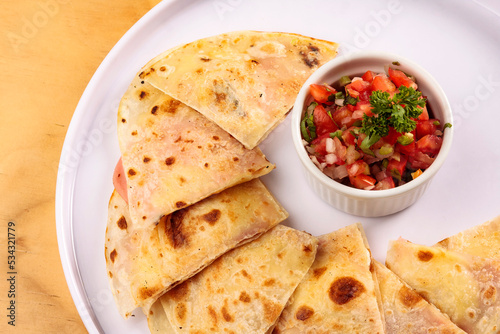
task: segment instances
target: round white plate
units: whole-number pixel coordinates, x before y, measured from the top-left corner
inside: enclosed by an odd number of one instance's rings
[[[292,32],[339,42],[342,54],[365,49],[389,51],[414,60],[434,75],[448,95],[453,110],[455,123],[454,144],[447,160],[422,198],[416,204],[401,212],[384,218],[363,218],[349,215],[331,208],[320,200],[307,185],[293,148],[289,117],[259,146],[278,168],[262,179],[290,214],[287,225],[319,235],[356,222],[363,224],[375,258],[384,262],[388,241],[401,236],[414,242],[431,245],[445,237],[500,215],[500,146],[499,141],[500,109],[498,105],[500,94],[500,6],[494,0],[468,1],[347,1],[235,0],[163,1],[136,23],[115,46],[98,69],[84,92],[71,121],[60,159],[56,198],[56,210],[58,242],[66,279],[78,311],[89,333],[148,333],[145,316],[139,313],[131,320],[123,320],[118,313],[111,293],[105,268],[104,243],[108,200],[113,188],[112,171],[120,155],[116,136],[116,112],[119,101],[136,72],[150,59],[168,48],[204,37],[235,30],[255,30]]]

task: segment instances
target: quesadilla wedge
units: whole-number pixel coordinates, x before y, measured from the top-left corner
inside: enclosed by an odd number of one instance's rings
[[[479,225],[471,228],[438,242],[435,246],[454,251],[489,258],[500,260],[500,216]]]
[[[342,333],[353,333],[380,334],[384,333],[384,325],[381,310],[381,304],[378,298],[378,285],[371,270],[371,257],[361,224],[354,224],[331,233],[320,236],[316,259],[306,275],[293,294],[278,321],[273,333],[278,334],[302,333],[313,334]]]
[[[161,217],[199,201],[213,194],[235,185],[269,173],[275,167],[265,157],[259,149],[248,150],[225,131],[202,115],[180,102],[161,92],[142,80],[139,75],[135,77],[121,101],[118,112],[118,136],[121,153],[122,168],[125,178],[126,196],[121,196],[128,200],[130,215],[135,228],[152,229]]]
[[[497,334],[500,330],[500,300],[498,293],[500,286],[500,261],[445,250],[438,247],[431,247],[414,244],[403,239],[390,242],[385,265],[422,296],[450,317],[455,324],[469,334]]]
[[[246,31],[238,31],[201,39],[182,46],[171,52],[141,73],[141,78],[178,100],[195,109],[213,121],[250,149],[258,145],[284,118],[294,103],[296,96],[306,79],[319,67],[336,56],[338,44],[290,33]]]
[[[153,307],[148,317],[151,332],[156,333],[266,333],[278,318],[288,299],[313,262],[317,248],[317,239],[309,234],[282,225],[278,225],[257,239],[233,250],[220,257],[200,273],[169,291],[159,299]],[[169,321],[160,324],[157,317],[163,318],[163,314],[158,309],[160,302]]]
[[[136,307],[143,307],[146,312],[156,299],[169,289],[203,269],[219,256],[233,248],[254,239],[286,218],[288,214],[270,194],[260,180],[256,179],[228,189],[222,192],[209,197],[202,201],[161,218],[157,226],[151,231],[133,229],[134,222],[130,219],[128,207],[123,199],[115,191],[110,199],[105,244],[106,263],[112,290],[120,314],[127,319]]]
[[[448,316],[443,314],[433,305],[429,303],[390,270],[380,263],[375,261],[374,266],[378,281],[381,295],[384,313],[386,332],[388,334],[465,334],[465,332],[458,327],[450,320]]]

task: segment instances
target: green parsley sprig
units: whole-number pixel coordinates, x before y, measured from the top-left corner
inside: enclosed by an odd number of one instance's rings
[[[400,86],[399,91],[391,98],[389,92],[375,91],[370,95],[370,104],[372,107],[373,116],[363,115],[361,131],[367,135],[360,146],[363,151],[370,153],[369,147],[375,143],[381,138],[389,134],[389,127],[393,128],[400,133],[405,133],[413,131],[416,126],[416,122],[413,118],[418,118],[422,112],[426,102],[421,93],[412,87]]]

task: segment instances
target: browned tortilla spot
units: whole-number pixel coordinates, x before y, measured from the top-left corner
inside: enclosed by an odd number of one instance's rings
[[[157,293],[160,289],[160,287],[156,286],[158,287],[147,288],[149,287],[143,287],[139,289],[139,297],[143,300],[151,297]]]
[[[163,72],[166,70],[166,67],[164,66],[162,66],[158,69]]]
[[[186,306],[184,303],[180,303],[176,305],[176,309],[175,312],[178,319],[182,321],[183,319],[184,321],[187,311]]]
[[[413,307],[414,306],[422,300],[422,298],[418,293],[411,289],[406,286],[402,286],[398,292],[398,297],[400,302],[405,306],[409,308]]]
[[[280,314],[282,310],[282,309],[281,305],[270,300],[264,299],[263,301],[264,315],[267,322],[272,323],[277,319]]]
[[[249,294],[244,291],[243,291],[240,293],[239,300],[245,303],[249,303],[251,302],[251,298]]]
[[[117,226],[121,229],[123,229],[121,230],[127,229],[127,224],[126,220],[124,216],[121,216],[117,222]]]
[[[313,252],[312,251],[311,245],[304,245],[303,247],[303,251],[307,253]]]
[[[229,313],[225,305],[221,308],[221,312],[223,317],[226,322],[233,322],[234,320],[233,316],[230,314]]]
[[[108,274],[109,277],[112,278],[113,278],[113,275],[111,271],[109,271]]]
[[[156,115],[159,107],[156,105],[153,107],[152,106],[151,113],[151,114]]]
[[[200,68],[195,71],[196,73],[201,75],[203,73],[203,69],[201,68]]]
[[[329,296],[331,300],[335,303],[339,305],[345,304],[361,295],[365,290],[364,285],[353,277],[340,277],[334,281],[331,285],[329,289]]]
[[[117,252],[115,248],[110,254],[109,256],[112,263],[114,263],[117,255]]]
[[[131,176],[133,176],[137,174],[135,170],[131,168],[128,170],[128,175]]]
[[[147,98],[148,93],[145,91],[141,91],[139,94],[139,99],[141,100],[145,98],[146,96]]]
[[[173,248],[177,248],[181,247],[187,243],[187,236],[183,230],[183,221],[186,211],[184,210],[179,210],[167,216],[163,216],[159,219],[164,220],[165,228],[165,233]]]
[[[239,161],[239,158],[237,157],[233,157],[233,161],[235,162]]]
[[[423,262],[427,262],[431,260],[433,257],[434,256],[432,252],[428,251],[426,251],[420,250],[417,255],[418,259]]]
[[[186,206],[187,205],[186,203],[182,201],[178,201],[177,203],[176,201],[176,207],[179,209]]]
[[[213,139],[217,141],[220,139],[218,136],[213,136]]]
[[[200,57],[200,60],[204,62],[208,62],[212,60],[211,59],[207,57]]]
[[[163,105],[164,110],[168,113],[173,114],[177,111],[178,108],[181,104],[181,102],[177,100],[171,99],[167,102],[167,103]]]
[[[263,284],[265,285],[263,286],[268,286],[266,287],[272,286],[276,283],[275,279],[272,278],[270,279],[265,280]]]
[[[211,225],[213,225],[218,221],[221,216],[221,211],[217,209],[214,209],[209,212],[203,215],[202,218],[206,221]]]
[[[133,131],[131,134],[132,136],[136,136],[137,135],[137,131]]]
[[[122,123],[126,123],[126,119],[124,118],[122,118],[121,121]]]
[[[172,165],[175,161],[175,157],[172,156],[167,158],[166,157],[165,164],[168,166]]]
[[[169,291],[169,298],[175,301],[180,301],[184,299],[185,299],[185,297],[189,295],[189,281],[187,281],[183,283],[174,287],[174,288]]]
[[[488,300],[493,299],[496,295],[496,288],[492,285],[491,285],[484,291],[483,296],[484,298]]]
[[[313,277],[317,279],[321,277],[325,272],[328,269],[325,267],[320,267],[322,268],[317,268],[313,270]]]
[[[214,308],[210,305],[208,307],[208,312],[211,318],[212,318],[213,326],[217,326],[218,318],[217,319],[217,314]]]
[[[207,168],[210,166],[208,165],[210,164],[206,163],[203,165]]]
[[[295,315],[296,319],[301,320],[299,321],[304,321],[311,317],[314,313],[314,310],[307,306],[303,305],[299,307]]]

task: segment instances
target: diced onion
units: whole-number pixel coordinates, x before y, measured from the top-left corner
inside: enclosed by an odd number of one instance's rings
[[[335,151],[335,143],[333,139],[331,138],[327,138],[326,141],[326,152],[330,153],[334,153]]]
[[[328,154],[326,155],[325,156],[325,160],[328,165],[330,165],[334,164],[337,160],[337,158],[335,154]]]
[[[329,177],[336,180],[340,180],[348,176],[346,165],[341,165],[339,166],[330,166],[325,168],[323,172]]]
[[[339,106],[343,106],[344,104],[344,100],[346,99],[335,99],[335,104]]]

